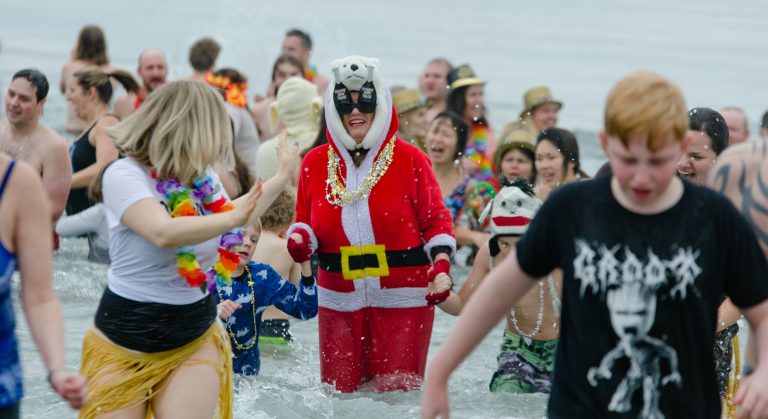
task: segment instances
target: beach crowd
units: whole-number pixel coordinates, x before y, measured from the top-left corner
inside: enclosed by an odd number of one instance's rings
[[[302,29],[287,30],[268,85],[259,96],[249,97],[248,76],[218,62],[222,44],[207,36],[189,47],[190,75],[169,81],[165,52],[151,47],[141,52],[135,74],[110,65],[105,34],[99,26],[82,27],[69,61],[63,64],[58,89],[67,98],[66,133],[58,133],[40,121],[50,89],[47,75],[21,62],[5,93],[0,135],[0,419],[22,417],[23,384],[14,319],[12,278],[19,271],[20,302],[53,388],[83,418],[231,418],[235,377],[260,374],[260,344],[291,345],[291,321],[317,318],[321,381],[338,392],[423,390],[422,418],[449,417],[448,377],[501,319],[506,321],[495,372],[488,379],[489,392],[548,393],[548,417],[633,417],[768,417],[768,364],[768,309],[768,111],[752,141],[745,112],[736,106],[715,110],[704,104],[688,105],[678,85],[653,71],[640,70],[624,76],[608,93],[599,140],[608,160],[594,175],[582,170],[577,135],[558,125],[558,113],[566,104],[546,86],[532,86],[524,91],[520,116],[499,127],[491,127],[484,97],[486,82],[471,66],[440,57],[428,59],[416,86],[388,86],[378,59],[355,55],[339,58],[326,69],[312,65],[313,39]],[[61,237],[79,237],[88,242],[88,260],[110,266],[92,326],[83,338],[80,372],[65,369],[63,314],[52,285],[53,257]],[[455,327],[427,366],[435,309],[459,317]],[[741,366],[739,325],[750,327],[745,364]],[[458,265],[471,269],[461,285],[451,270]]]

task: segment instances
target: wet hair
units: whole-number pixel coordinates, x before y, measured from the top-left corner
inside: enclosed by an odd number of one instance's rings
[[[307,50],[312,50],[312,40],[309,34],[299,29],[295,28],[286,32],[286,37],[297,37],[301,39],[302,47]]]
[[[189,50],[189,62],[195,71],[207,71],[212,70],[214,64],[220,52],[221,47],[215,40],[209,37],[205,37],[195,42]]]
[[[709,136],[711,140],[711,148],[715,155],[719,155],[729,144],[729,130],[725,120],[720,113],[712,109],[704,107],[693,108],[689,112],[689,129],[695,131],[703,132]]]
[[[95,88],[100,101],[105,104],[109,103],[112,97],[113,91],[113,87],[110,78],[113,78],[119,82],[127,92],[135,93],[139,93],[139,84],[128,72],[121,70],[113,70],[109,72],[102,71],[99,67],[89,66],[77,71],[74,75],[75,80],[85,93],[92,87]]]
[[[109,59],[107,53],[107,46],[105,37],[100,27],[92,25],[88,25],[83,27],[78,35],[78,39],[73,58],[91,63],[94,65],[101,66],[109,63]]]
[[[469,131],[469,126],[459,114],[451,111],[444,111],[435,116],[432,122],[433,123],[439,120],[446,120],[449,122],[456,133],[457,139],[457,144],[454,159],[458,159],[464,154],[464,150],[468,141]]]
[[[629,141],[638,138],[647,138],[647,146],[651,151],[655,151],[667,145],[670,134],[677,143],[682,141],[686,134],[688,125],[688,113],[683,94],[677,85],[651,71],[641,70],[630,74],[618,82],[611,90],[606,100],[604,119],[605,133],[620,140],[625,147],[629,146]]]
[[[287,63],[292,65],[299,70],[300,75],[304,76],[304,67],[300,61],[291,55],[283,54],[278,57],[274,63],[272,71],[272,76],[271,80],[274,81],[276,76],[278,67],[280,64]],[[275,90],[275,96],[277,93]]]
[[[13,75],[12,80],[19,78],[23,78],[30,82],[36,89],[36,98],[38,102],[46,98],[49,90],[49,84],[45,75],[37,69],[24,69],[17,72]]]
[[[462,116],[462,120],[467,107],[466,102],[466,93],[471,85],[451,89],[446,101],[446,109]],[[485,108],[483,108],[483,116],[480,117],[477,122],[482,124],[487,125],[487,121],[485,117]]]
[[[292,194],[288,191],[284,190],[277,197],[260,218],[264,230],[276,233],[280,232],[288,227],[293,223],[295,216],[295,207],[296,203]]]
[[[537,138],[537,145],[544,141],[550,141],[564,158],[563,161],[563,168],[566,172],[568,163],[574,163],[574,174],[584,178],[590,178],[587,174],[581,170],[580,166],[578,142],[574,134],[567,130],[559,128],[548,128],[541,132]]]
[[[768,111],[766,111],[763,115],[761,121],[760,127],[763,129],[768,129]]]

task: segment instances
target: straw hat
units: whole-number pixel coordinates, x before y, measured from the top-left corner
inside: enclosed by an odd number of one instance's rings
[[[520,149],[533,163],[535,159],[535,146],[529,142],[529,137],[527,131],[522,131],[526,136],[521,140],[504,142],[499,145],[496,150],[493,157],[493,161],[495,168],[500,169],[502,160],[505,154],[514,149]],[[510,134],[521,131],[517,130],[510,133]],[[509,134],[505,139],[509,140]]]
[[[409,88],[393,91],[392,97],[394,106],[397,114],[399,115],[426,105],[421,99],[417,90]]]
[[[552,103],[557,105],[558,110],[564,105],[559,101],[553,98],[551,92],[547,86],[535,86],[524,93],[524,108],[519,117],[524,118],[528,112],[532,112],[535,107],[548,103]]]
[[[481,85],[486,83],[477,77],[469,64],[462,64],[449,72],[447,76],[447,82],[451,89],[455,89],[466,86],[475,85]]]

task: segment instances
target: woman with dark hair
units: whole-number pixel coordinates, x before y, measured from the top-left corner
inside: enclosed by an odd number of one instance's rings
[[[120,121],[118,117],[107,112],[113,92],[113,80],[117,81],[129,92],[138,92],[139,86],[130,74],[121,70],[106,72],[94,66],[81,69],[75,73],[67,93],[67,101],[73,107],[78,118],[87,122],[87,127],[70,148],[73,173],[71,187],[66,206],[66,216],[60,219],[56,226],[57,233],[63,236],[87,236],[89,245],[88,260],[100,263],[109,263],[108,244],[108,236],[102,207],[92,208],[95,204],[88,198],[87,189],[107,165],[118,158],[118,152],[106,130]]]
[[[60,82],[60,89],[62,93],[66,95],[75,72],[87,66],[96,66],[107,73],[110,69],[106,40],[101,28],[97,26],[89,25],[82,28],[79,34],[76,46],[73,48],[70,61],[65,64],[62,68]],[[67,107],[67,117],[65,130],[73,134],[77,134],[81,132],[88,126],[88,122],[79,118],[76,114],[73,105],[68,102]]]
[[[688,133],[691,137],[691,142],[686,153],[682,157],[677,164],[678,173],[683,177],[696,184],[702,184],[706,183],[710,170],[714,166],[716,158],[729,145],[729,130],[723,117],[716,111],[710,108],[700,107],[689,110],[689,129]]]
[[[467,143],[463,152],[466,163],[471,163],[468,168],[472,177],[481,180],[488,180],[494,178],[494,171],[491,159],[495,150],[496,138],[485,116],[484,89],[485,82],[478,78],[467,63],[456,68],[449,73],[447,79],[450,86],[450,91],[447,101],[447,109],[461,116],[470,127],[470,131]]]
[[[427,154],[432,164],[445,203],[451,213],[458,245],[465,245],[479,247],[488,239],[489,234],[483,232],[479,217],[488,200],[494,197],[494,188],[486,182],[478,182],[468,174],[464,164],[462,151],[466,146],[469,136],[469,127],[461,116],[451,111],[439,113],[432,123],[426,135],[425,144],[427,148]]]
[[[536,171],[534,163],[535,157],[535,146],[528,141],[529,133],[525,130],[517,129],[509,132],[503,137],[494,155],[494,166],[502,183],[511,182],[518,178],[522,178],[531,184],[535,184],[536,175]]]
[[[556,128],[548,128],[541,132],[537,139],[535,165],[537,176],[537,183],[535,188],[536,196],[544,202],[550,193],[562,185],[570,182],[590,178],[587,174],[581,170],[580,165],[578,143],[573,133],[564,129]]]
[[[689,127],[688,134],[692,139],[686,152],[677,163],[677,168],[679,175],[693,183],[705,185],[718,156],[729,145],[729,129],[722,115],[713,109],[702,107],[689,110]],[[734,338],[738,333],[739,329],[737,322],[741,315],[740,311],[732,304],[730,300],[724,297],[718,310],[718,317],[715,340],[714,353],[716,372],[720,395],[726,403],[731,404],[733,395],[728,393],[729,383],[731,379],[731,366],[735,343]]]
[[[269,124],[269,107],[276,99],[277,92],[282,84],[289,78],[298,76],[302,77],[304,73],[304,68],[301,62],[297,59],[289,55],[284,54],[278,57],[273,65],[271,83],[267,91],[267,97],[263,98],[256,103],[251,111],[254,120],[259,133],[260,137],[266,139],[275,137],[285,127],[281,124],[272,130]]]

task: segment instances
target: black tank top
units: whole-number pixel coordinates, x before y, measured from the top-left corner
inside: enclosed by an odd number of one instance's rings
[[[74,174],[88,167],[96,162],[96,148],[88,141],[89,134],[98,122],[98,121],[88,128],[78,140],[74,142],[70,150],[70,155]],[[71,188],[66,206],[66,214],[72,215],[80,212],[94,205],[87,196],[87,187],[82,188],[72,189]],[[115,116],[113,115],[104,115],[107,116]]]

